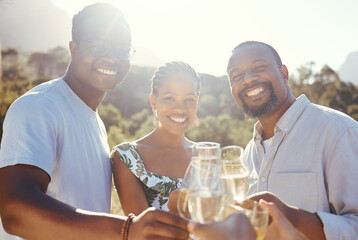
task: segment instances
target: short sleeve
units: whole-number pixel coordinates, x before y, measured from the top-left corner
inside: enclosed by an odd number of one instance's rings
[[[59,123],[58,111],[55,105],[48,99],[44,97],[41,97],[41,94],[31,94],[33,95],[24,96],[20,98],[11,105],[6,115],[3,126],[3,135],[0,152],[0,168],[7,166],[19,164],[24,164],[36,166],[44,170],[51,176],[56,157]]]

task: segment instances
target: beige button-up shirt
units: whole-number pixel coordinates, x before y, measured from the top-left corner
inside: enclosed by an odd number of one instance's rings
[[[272,141],[268,149],[263,148],[261,135],[262,127],[258,121],[254,129],[253,139],[247,145],[245,151],[245,159],[248,163],[252,171],[252,181],[248,194],[264,191],[271,191],[286,203],[311,212],[317,212],[324,225],[324,231],[327,239],[350,239],[358,239],[358,123],[347,115],[332,109],[310,103],[305,95],[301,95],[285,113],[276,124]]]

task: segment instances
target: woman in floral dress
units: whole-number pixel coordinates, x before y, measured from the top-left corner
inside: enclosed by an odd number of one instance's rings
[[[153,121],[155,128],[151,133],[133,142],[128,142],[122,143],[114,147],[111,155],[114,180],[124,213],[127,214],[131,213],[138,214],[149,207],[154,207],[168,211],[167,205],[169,193],[179,188],[186,169],[190,161],[193,142],[186,138],[184,134],[192,124],[199,124],[196,115],[198,105],[200,86],[200,80],[198,75],[192,67],[185,63],[181,62],[170,62],[158,68],[152,79],[152,85],[150,98],[150,102],[154,115]]]

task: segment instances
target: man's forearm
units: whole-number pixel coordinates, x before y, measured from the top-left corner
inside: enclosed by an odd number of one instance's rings
[[[108,214],[96,213],[73,208],[54,199],[48,196],[33,196],[25,202],[17,201],[10,203],[4,210],[2,217],[5,230],[11,234],[19,236],[26,239],[87,239],[112,239],[119,238],[123,222],[123,218]],[[41,195],[43,193],[37,193],[37,194]]]
[[[310,239],[315,240],[326,240],[323,228],[323,225],[320,219],[316,213],[311,213],[301,209],[294,208],[290,208],[288,211],[288,218],[295,227],[296,228],[306,236]]]

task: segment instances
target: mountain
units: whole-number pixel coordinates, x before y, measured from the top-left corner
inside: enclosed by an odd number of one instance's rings
[[[141,66],[154,67],[156,67],[155,68],[164,64],[165,62],[164,60],[160,58],[152,51],[146,48],[139,46],[135,46],[136,50],[135,55],[134,53],[133,62],[132,60],[133,65]]]
[[[71,25],[72,17],[68,16],[64,11],[57,7],[49,0],[0,0],[0,46],[4,49],[9,47],[32,52],[37,51],[44,52],[55,47],[60,46],[68,48],[68,43],[71,38]],[[152,51],[140,46],[135,46],[136,50],[133,61],[133,65],[155,67],[163,64],[165,61],[161,59]]]
[[[352,82],[353,84],[358,85],[358,51],[357,51],[350,53],[347,57],[345,61],[341,66],[338,71],[339,77],[340,75],[341,80],[348,82]]]
[[[11,0],[13,1],[2,0],[0,6],[0,41],[3,48],[13,47],[14,48],[25,49],[31,51],[43,51],[60,46],[68,46],[71,34],[71,19],[65,12],[58,8],[49,0]]]

